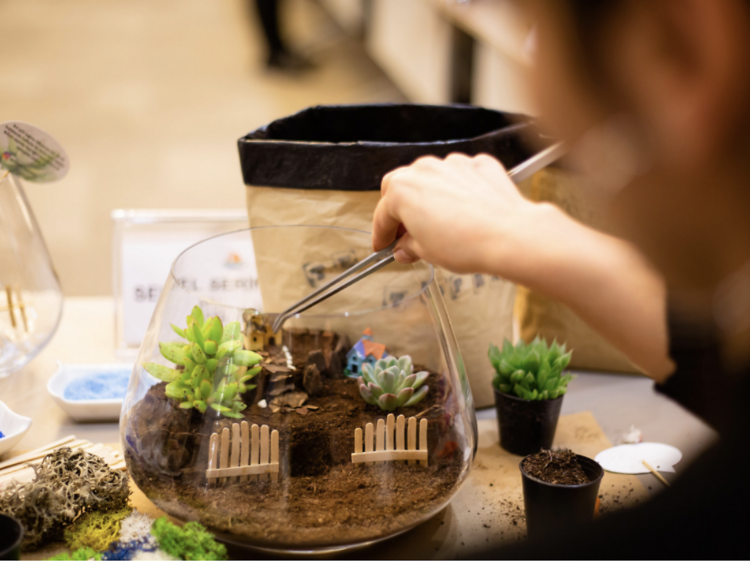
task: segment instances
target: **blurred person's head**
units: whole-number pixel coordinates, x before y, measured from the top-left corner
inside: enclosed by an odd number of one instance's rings
[[[534,86],[542,116],[553,133],[573,141],[617,118],[629,122],[629,142],[649,165],[616,195],[611,208],[615,224],[651,258],[676,292],[692,294],[707,304],[716,284],[750,258],[750,0],[535,0],[531,2],[537,23]]]

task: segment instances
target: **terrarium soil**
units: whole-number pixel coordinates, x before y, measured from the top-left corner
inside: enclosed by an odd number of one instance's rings
[[[427,380],[431,392],[418,404],[394,413],[428,419],[428,445],[432,460],[427,467],[403,462],[392,462],[369,466],[351,463],[351,454],[354,450],[354,429],[376,421],[387,413],[364,402],[359,394],[356,379],[325,379],[319,396],[310,396],[305,403],[306,408],[273,412],[270,407],[250,406],[243,413],[250,424],[266,424],[279,431],[280,469],[278,482],[260,479],[207,488],[205,476],[210,433],[229,426],[237,420],[220,419],[210,422],[195,411],[180,410],[165,396],[163,383],[152,386],[128,418],[125,452],[130,472],[137,485],[161,509],[181,519],[199,520],[217,533],[260,546],[283,546],[299,548],[352,543],[384,537],[414,526],[440,507],[462,479],[461,447],[451,440],[453,419],[446,411],[455,397],[438,374],[432,373]],[[293,353],[294,363],[298,366],[304,354]]]
[[[566,485],[579,485],[591,482],[589,477],[578,462],[576,454],[569,450],[553,451],[543,449],[538,453],[524,459],[523,468],[526,473],[538,479],[551,484]]]

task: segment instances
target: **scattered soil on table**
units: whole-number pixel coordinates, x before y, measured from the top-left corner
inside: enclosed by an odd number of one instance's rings
[[[239,421],[180,409],[164,393],[164,382],[151,387],[130,413],[125,430],[125,452],[129,470],[136,484],[158,507],[181,519],[198,520],[220,535],[260,546],[298,548],[351,543],[381,538],[412,527],[443,506],[467,473],[461,460],[464,452],[456,443],[459,433],[449,409],[457,397],[439,374],[431,373],[426,382],[431,390],[419,404],[393,412],[428,420],[429,465],[390,462],[369,466],[350,462],[354,446],[354,430],[389,414],[361,399],[356,379],[323,377],[321,389],[306,399],[302,407],[275,409],[257,405],[262,396],[247,396],[248,408],[242,413],[249,424],[267,425],[279,431],[280,469],[278,482],[272,482],[267,475],[208,489],[205,478],[210,434]],[[291,347],[296,372],[304,370],[307,356]],[[298,382],[293,392],[301,392]]]
[[[591,481],[577,460],[576,454],[570,450],[552,451],[543,449],[538,453],[528,457],[523,464],[524,471],[531,476],[548,483],[563,485],[578,485],[585,484]]]

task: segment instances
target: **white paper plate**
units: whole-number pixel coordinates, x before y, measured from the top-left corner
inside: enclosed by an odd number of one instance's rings
[[[675,447],[661,443],[643,442],[645,443],[619,445],[602,451],[594,458],[604,469],[610,472],[629,474],[641,474],[651,472],[643,463],[644,460],[658,471],[675,473],[674,466],[682,459],[682,453]]]
[[[30,428],[32,424],[32,419],[15,413],[4,403],[0,401],[0,431],[6,436],[0,439],[0,455],[10,451],[23,437]]]
[[[64,398],[65,389],[70,382],[78,378],[94,374],[110,372],[120,372],[124,370],[132,370],[134,364],[128,363],[94,364],[63,364],[58,361],[59,367],[48,382],[47,389],[59,407],[63,410],[75,421],[119,421],[120,414],[124,399],[83,400],[68,400]]]

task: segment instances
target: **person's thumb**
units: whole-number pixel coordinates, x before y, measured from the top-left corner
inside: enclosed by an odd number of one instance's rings
[[[395,260],[399,263],[404,264],[410,264],[419,260],[420,256],[418,252],[417,245],[413,238],[407,233],[400,238],[394,253]]]

